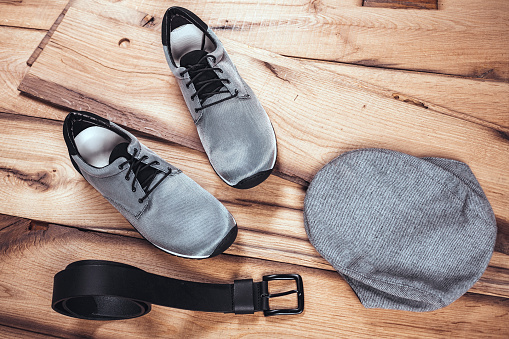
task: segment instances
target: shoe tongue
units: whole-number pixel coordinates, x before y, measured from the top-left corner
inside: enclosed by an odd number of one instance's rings
[[[125,142],[126,143],[121,143],[114,147],[114,148],[111,153],[109,158],[109,162],[110,164],[114,162],[116,160],[121,157],[123,157],[127,160],[131,159],[131,155],[128,153],[127,149],[129,145],[129,143]]]
[[[196,50],[189,52],[180,58],[180,65],[183,67],[188,67],[193,65],[198,64],[201,58],[208,54],[206,51],[202,50]],[[207,65],[207,61],[205,57],[200,64],[202,64]]]
[[[129,161],[132,157],[132,155],[128,153],[128,149],[129,143],[121,143],[116,146],[112,151],[110,155],[109,160],[110,164],[122,157]],[[144,183],[146,179],[150,177],[151,175],[160,171],[150,166],[148,166],[138,172],[137,179],[139,183]],[[138,163],[132,168],[133,172],[136,172],[139,166],[144,166],[144,163]],[[142,188],[146,191],[150,185],[153,180],[151,182],[147,182]],[[130,166],[127,163],[126,166]]]

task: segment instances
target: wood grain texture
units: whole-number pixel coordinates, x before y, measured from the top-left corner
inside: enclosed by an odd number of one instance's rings
[[[41,221],[32,220],[21,228],[25,230],[45,230],[50,227],[49,223],[65,224],[83,229],[140,238],[139,234],[130,225],[108,202],[74,170],[68,158],[66,148],[61,136],[61,124],[53,121],[4,114],[0,114],[0,140],[8,152],[0,156],[0,212],[28,218],[36,218]],[[141,138],[142,142],[182,170],[225,204],[236,219],[240,229],[238,238],[226,253],[241,256],[258,258],[329,270],[334,270],[313,248],[307,239],[304,227],[302,213],[304,194],[303,188],[280,178],[271,176],[264,184],[247,191],[241,191],[228,187],[215,175],[203,153],[192,151],[181,146]],[[489,267],[479,282],[472,288],[472,292],[509,298],[509,256],[496,252]],[[3,216],[5,220],[0,219],[0,224],[12,225],[17,218]],[[18,136],[23,133],[28,135],[21,143]]]
[[[374,86],[383,89],[380,93],[388,97],[421,107],[434,110],[441,113],[477,123],[504,132],[509,132],[509,84],[491,81],[462,79],[457,77],[407,71],[400,71],[370,67],[355,66],[326,62],[313,62],[312,64],[319,73],[323,68],[334,74],[346,76],[364,81]]]
[[[496,250],[501,251],[499,252],[508,253],[509,255],[509,223],[500,219],[497,220],[497,225],[499,225],[498,229],[496,245]]]
[[[150,337],[283,337],[369,337],[392,338],[396,336],[427,337],[461,337],[466,334],[478,337],[506,337],[509,333],[506,323],[509,307],[506,299],[476,295],[468,293],[449,306],[435,312],[419,313],[367,309],[363,308],[349,286],[334,272],[260,260],[223,255],[204,261],[189,260],[171,256],[156,249],[140,239],[90,232],[58,226],[51,226],[46,230],[31,230],[21,235],[11,236],[8,229],[0,232],[0,275],[2,279],[0,283],[0,324],[7,325],[12,329],[25,329],[41,334],[48,334],[61,337],[123,337],[127,338]],[[83,259],[104,259],[127,263],[153,273],[176,278],[215,283],[231,283],[234,279],[252,278],[256,281],[266,274],[277,273],[298,273],[303,277],[306,302],[304,313],[297,316],[264,317],[259,314],[239,316],[179,310],[155,306],[148,315],[130,320],[105,322],[80,320],[63,316],[50,309],[53,276],[71,262]]]
[[[509,256],[504,254],[495,253],[490,262],[490,265],[479,280],[469,291],[470,292],[502,297],[509,297],[509,267],[506,266],[509,262]]]
[[[507,299],[492,296],[508,297],[509,263],[507,254],[495,253],[486,272],[467,294],[451,305],[439,311],[423,314],[364,309],[350,288],[312,248],[306,239],[302,223],[303,188],[274,176],[253,190],[239,192],[224,185],[216,176],[202,153],[150,137],[141,137],[143,142],[184,171],[222,201],[242,225],[238,239],[225,255],[203,262],[172,257],[152,247],[94,190],[71,167],[61,135],[61,122],[2,114],[0,118],[0,211],[38,219],[30,221],[0,214],[0,337],[92,337],[96,338],[141,337],[399,337],[509,337],[507,322],[509,315]],[[300,61],[278,56],[226,40],[226,47],[250,84],[263,94],[262,100],[273,120],[276,115],[287,151],[283,161],[288,167],[304,165],[304,173],[309,162],[324,161],[350,147],[386,143],[395,135],[394,144],[409,152],[434,155],[439,147],[438,142],[426,149],[425,140],[408,142],[409,138],[440,139],[446,155],[459,155],[461,159],[474,160],[475,172],[495,203],[499,229],[497,249],[509,253],[509,219],[506,214],[507,184],[502,170],[506,164],[508,90],[501,82],[481,81],[322,62]],[[53,275],[72,261],[91,258],[126,262],[159,274],[198,281],[225,282],[277,272],[296,272],[303,275],[306,292],[306,312],[298,317],[264,318],[260,315],[241,317],[164,309],[156,306],[149,315],[138,319],[116,322],[93,322],[62,317],[49,309]],[[105,46],[98,34],[76,45],[51,47],[63,49],[60,70],[64,76],[69,65],[85,82],[71,91],[57,81],[54,88],[46,89],[47,79],[32,83],[31,95],[47,97],[65,107],[112,110],[119,108],[117,118],[155,136],[167,127],[158,125],[165,114],[176,121],[187,113],[183,101],[175,96],[175,88],[160,49],[157,33],[145,43],[142,35],[133,39],[128,28],[125,34],[117,34],[117,38],[129,38],[129,43]],[[216,18],[235,17],[234,30],[227,27],[218,33],[242,38],[251,45],[250,39],[269,26],[242,24],[243,18],[271,15],[275,40],[252,39],[272,48],[278,39],[295,48],[301,36],[277,36],[297,27],[279,17],[279,12],[245,12],[245,8],[295,8],[300,2],[262,0],[255,3],[160,1],[123,1],[110,4],[105,12],[95,1],[76,0],[75,6],[98,17],[106,17],[111,22],[103,27],[105,37],[113,26],[121,24],[158,31],[158,14],[145,8],[180,4]],[[30,47],[19,43],[28,35],[25,30],[0,27],[0,38],[0,75],[12,92],[0,91],[0,111],[62,120],[66,113],[17,94],[15,89],[27,69],[24,64],[37,41]],[[304,37],[325,36],[320,47],[327,51],[334,49],[327,22],[330,18],[323,10],[324,1],[312,1],[303,5],[320,13],[298,29]],[[128,51],[143,52],[137,62],[100,79],[104,85],[116,80],[127,94],[113,91],[115,98],[104,99],[109,92],[97,94],[97,85],[90,78],[133,57]],[[429,22],[430,31],[460,28],[477,20],[484,23],[491,15],[469,0],[458,12],[470,17],[465,25],[460,20],[446,27],[437,26],[443,17]],[[156,89],[151,100],[175,99],[175,107],[163,102],[157,108],[171,108],[160,115],[149,116],[152,109],[147,99],[135,113],[128,110],[130,97],[141,100]],[[316,117],[319,121],[313,126],[325,131],[325,139],[311,137],[312,145],[306,142],[306,122]],[[323,98],[339,83],[339,87],[331,91],[335,105],[345,103],[345,109],[311,102],[314,98]],[[95,57],[100,48],[118,58],[117,63]],[[142,96],[128,90],[138,79],[146,89]],[[143,56],[155,54],[159,60],[146,67]],[[442,120],[436,112],[480,124],[484,127],[450,118]],[[498,68],[478,73],[482,77],[497,77]],[[315,48],[303,46],[313,53],[321,53],[315,41],[307,42]],[[73,56],[67,58],[68,48],[85,47]],[[366,122],[362,109],[348,112],[362,105],[369,109]],[[385,9],[367,9],[371,14],[385,15]],[[323,106],[331,116],[325,119],[317,109]],[[415,33],[422,31],[422,23],[417,16]],[[416,106],[409,114],[401,114],[405,106]],[[125,5],[132,5],[146,12],[129,11]],[[304,178],[285,174],[290,178],[305,184]],[[53,223],[69,223],[75,228],[58,226]],[[472,66],[483,65],[484,60],[481,56]],[[311,158],[297,159],[300,154],[312,154]],[[394,25],[405,29],[399,18]],[[150,131],[150,118],[157,128]],[[380,22],[389,22],[392,17],[388,15]],[[426,114],[431,114],[432,122],[426,122]],[[290,99],[304,106],[291,105]],[[491,21],[497,27],[500,18]],[[444,8],[455,2],[447,0]],[[315,80],[328,80],[318,85]]]
[[[0,325],[0,338],[12,339],[23,338],[32,338],[36,339],[43,338],[59,338],[52,334],[46,333],[35,332],[29,329],[21,329],[11,325],[7,324],[8,325]]]
[[[363,6],[368,7],[392,8],[399,9],[438,9],[438,0],[363,0]]]
[[[505,156],[509,150],[507,133],[492,126],[482,126],[456,117],[454,113],[447,114],[440,105],[418,103],[415,99],[350,76],[330,71],[327,67],[279,56],[231,41],[226,41],[227,47],[240,72],[256,93],[269,114],[278,138],[278,171],[285,177],[300,183],[308,183],[321,167],[343,152],[364,147],[388,148],[418,156],[435,156],[459,160],[468,164],[476,175],[493,206],[503,233],[509,223],[509,179],[506,174],[509,159]],[[41,55],[21,84],[20,89],[61,106],[91,111],[128,127],[166,139],[194,149],[202,149],[194,126],[174,78],[170,74],[160,47],[158,32],[71,8]],[[128,48],[119,47],[117,42],[126,37],[131,42]],[[85,27],[80,23],[84,20],[90,23]]]
[[[153,29],[160,29],[162,21],[162,17],[155,17],[147,13],[138,10],[131,6],[135,4],[127,4],[123,2],[112,2],[108,0],[70,0],[69,5],[76,9],[79,9],[93,14],[111,19],[131,25]],[[141,4],[138,2],[135,7]]]
[[[310,59],[306,64],[315,66],[320,70],[325,68],[334,73],[351,77],[368,82],[385,90],[385,95],[409,103],[424,107],[430,107],[443,113],[455,116],[501,130],[509,131],[509,116],[507,107],[509,107],[509,84],[484,80],[476,81],[450,76],[442,76],[428,73],[397,70],[373,67],[360,67],[353,65],[329,62],[314,62]],[[72,7],[137,26],[141,26],[160,31],[161,18],[133,9],[134,3],[126,2],[105,5],[104,0],[72,0]],[[140,4],[136,2],[136,7],[144,8],[153,2],[149,0]],[[146,9],[154,11],[160,16],[164,12],[164,8],[151,8]],[[161,5],[158,1],[154,6]],[[221,36],[221,32],[216,32]]]
[[[48,30],[52,25],[68,2],[68,0],[54,0],[50,1],[32,0],[4,0],[0,2],[0,26],[6,26],[44,30]]]
[[[450,0],[442,1],[438,11],[411,10],[396,10],[388,8],[373,8],[361,6],[361,0],[284,0],[236,1],[234,6],[230,1],[216,0],[202,0],[190,2],[186,0],[146,0],[141,2],[137,0],[123,0],[123,4],[160,18],[168,7],[176,5],[188,8],[199,16],[222,37],[283,55],[381,67],[459,75],[484,79],[509,80],[509,39],[505,39],[509,17],[509,2],[502,0]]]
[[[20,94],[17,88],[30,68],[25,63],[44,36],[45,32],[31,29],[24,29],[9,27],[1,27],[0,32],[0,72],[0,112],[9,112],[22,113],[54,119],[62,119],[66,116],[62,111],[47,104],[43,104],[38,100]]]
[[[428,73],[396,70],[383,68],[365,67],[338,63],[324,62],[314,62],[310,60],[305,64],[316,66],[317,70],[326,69],[335,74],[344,75],[364,81],[385,90],[383,94],[401,101],[436,110],[442,113],[455,116],[501,130],[509,132],[509,84],[491,81],[475,81],[449,76],[442,76]],[[133,5],[128,2],[114,3],[107,3],[103,0],[71,0],[72,6],[78,9],[120,21],[131,25],[145,27],[159,31],[162,19],[126,6]],[[141,3],[137,3],[137,8],[147,6],[151,1]]]

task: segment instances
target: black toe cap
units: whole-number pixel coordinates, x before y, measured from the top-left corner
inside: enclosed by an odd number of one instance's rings
[[[235,240],[238,233],[238,228],[236,224],[223,239],[219,245],[218,245],[214,251],[209,257],[213,257],[218,255],[222,253],[230,247]]]
[[[269,177],[272,172],[272,168],[270,170],[259,172],[247,178],[240,181],[240,182],[233,186],[234,188],[241,189],[248,189],[256,186],[264,181]]]

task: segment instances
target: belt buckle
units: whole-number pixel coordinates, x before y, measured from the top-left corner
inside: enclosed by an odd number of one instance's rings
[[[303,312],[304,306],[304,295],[302,279],[300,275],[296,274],[275,274],[263,276],[263,281],[266,282],[263,286],[262,296],[263,308],[264,316],[269,316],[285,314],[291,315],[295,314],[299,314]],[[270,309],[269,299],[283,296],[287,295],[297,293],[297,298],[298,304],[297,308],[289,309]],[[296,289],[278,293],[272,294],[268,293],[268,282],[274,280],[294,280],[296,283]]]

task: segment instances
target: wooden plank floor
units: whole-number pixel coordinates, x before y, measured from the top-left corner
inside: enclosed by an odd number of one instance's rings
[[[509,3],[505,0],[450,0],[440,1],[438,10],[408,10],[360,6],[363,0],[275,0],[239,1],[242,5],[234,4],[230,1],[214,0],[199,0],[190,2],[186,0],[171,0],[151,1],[123,0],[124,4],[157,17],[169,6],[177,5],[189,8],[224,37],[283,55],[388,68],[426,71],[434,73],[459,75],[484,79],[509,80],[509,62],[507,58],[509,39],[505,38],[509,16]]]
[[[2,230],[2,238],[11,238],[11,243],[3,243],[0,249],[4,257],[1,274],[10,278],[2,284],[3,295],[7,295],[11,303],[9,308],[3,308],[2,322],[10,322],[11,327],[63,337],[81,336],[108,337],[205,337],[232,336],[275,337],[298,336],[319,337],[350,336],[367,337],[373,335],[384,337],[403,335],[418,337],[468,333],[478,337],[504,333],[506,324],[499,319],[507,314],[507,299],[469,293],[447,308],[431,313],[406,313],[383,310],[365,310],[359,306],[354,294],[345,282],[335,272],[237,256],[223,255],[203,262],[171,257],[140,239],[83,231],[66,227],[50,225],[43,229],[19,232],[19,228],[7,227]],[[48,308],[51,292],[53,275],[62,269],[62,263],[91,257],[97,259],[106,259],[129,263],[157,274],[209,282],[229,282],[239,277],[259,279],[266,274],[277,272],[293,272],[297,269],[305,281],[306,305],[305,315],[297,317],[263,317],[258,314],[242,316],[195,312],[156,307],[147,316],[126,321],[108,322],[78,320],[42,311]]]
[[[41,0],[2,0],[0,3],[0,26],[7,27],[28,28],[36,30],[48,30],[62,11],[68,2],[67,0],[39,1]]]
[[[67,1],[0,1],[0,184],[0,337],[306,337],[509,337],[509,137],[509,43],[506,38],[509,14],[506,1],[448,0],[439,3],[438,10],[368,8],[359,1],[236,1],[74,0],[37,58],[26,64],[66,5]],[[386,147],[419,156],[441,156],[467,162],[477,176],[494,209],[499,229],[496,250],[484,275],[463,297],[442,310],[424,313],[364,309],[349,286],[311,246],[304,230],[302,211],[306,186],[321,166],[344,151],[364,147]],[[239,236],[231,248],[217,258],[198,261],[173,257],[149,245],[111,205],[83,180],[70,163],[61,134],[62,121],[69,109],[83,109],[98,113],[130,128],[145,144],[178,167],[224,203],[239,223]],[[165,9],[173,4],[190,8],[216,29],[238,69],[256,93],[271,118],[278,137],[278,173],[254,189],[241,191],[226,186],[214,173],[202,150],[191,120],[164,59],[160,42],[160,22]],[[145,317],[124,321],[102,322],[71,319],[55,313],[50,308],[53,275],[69,263],[81,259],[105,259],[129,263],[157,274],[206,282],[226,282],[273,273],[298,273],[303,276],[306,293],[306,311],[300,316],[264,318],[261,314],[242,316],[202,313],[156,307]]]

